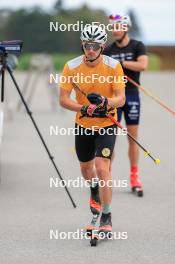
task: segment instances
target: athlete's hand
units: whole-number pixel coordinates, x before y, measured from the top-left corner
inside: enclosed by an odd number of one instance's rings
[[[88,106],[83,106],[81,109],[81,114],[84,116],[92,116],[93,113],[97,107],[96,105],[92,104]]]
[[[93,114],[93,117],[97,117],[102,118],[106,117],[108,113],[107,112],[107,107],[100,107],[96,108]]]
[[[96,105],[92,104],[88,106],[83,106],[81,109],[82,118],[83,116],[92,117],[106,117],[107,113],[107,108],[105,107],[100,107]]]
[[[100,95],[100,94],[95,93],[91,93],[87,95],[87,98],[91,104],[97,105],[101,107],[106,107],[108,104],[108,99],[105,97]]]

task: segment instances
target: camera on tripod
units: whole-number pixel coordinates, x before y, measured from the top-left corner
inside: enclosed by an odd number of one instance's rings
[[[4,41],[0,42],[0,56],[7,55],[8,53],[13,54],[17,56],[19,56],[21,52],[23,44],[23,41],[19,40],[12,40],[10,41]]]
[[[0,67],[1,69],[1,65],[8,64],[9,68],[10,67],[12,71],[13,70],[17,67],[18,63],[18,58],[21,52],[23,44],[23,41],[19,40],[13,40],[9,41],[4,41],[0,42]],[[1,77],[1,73],[0,71],[0,75]]]
[[[18,63],[16,56],[19,56],[21,52],[23,43],[23,41],[19,40],[12,40],[10,41],[4,41],[0,42],[0,70],[1,88],[1,102],[5,101],[4,100],[4,88],[5,70],[7,70],[8,71],[10,75],[12,75],[12,71],[16,66]]]

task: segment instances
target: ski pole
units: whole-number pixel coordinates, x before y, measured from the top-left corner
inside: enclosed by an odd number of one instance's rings
[[[149,156],[156,164],[159,164],[160,163],[160,159],[155,158],[151,155],[149,151],[142,146],[131,134],[127,132],[127,136],[133,140],[144,152],[145,156]],[[109,114],[106,116],[115,124],[121,129],[127,129],[125,128],[120,124],[122,123],[117,122],[114,117]]]
[[[131,134],[127,132],[127,136],[133,140],[144,152],[145,156],[149,156],[155,163],[155,164],[159,164],[160,163],[160,159],[156,158],[153,157],[148,150],[141,145]],[[118,127],[122,129],[124,129],[124,127],[117,121],[115,119],[112,115],[108,114],[105,116],[107,117]],[[85,96],[87,97],[87,95],[84,91],[83,92],[77,84],[73,83],[72,82],[73,87],[80,92]],[[125,127],[126,131],[128,130]]]
[[[148,96],[158,103],[160,105],[169,112],[175,116],[175,111],[174,111],[169,107],[162,101],[158,98],[154,96],[151,92],[147,90],[142,86],[140,85],[132,79],[130,77],[126,76],[129,82],[131,83],[137,87],[142,91]]]

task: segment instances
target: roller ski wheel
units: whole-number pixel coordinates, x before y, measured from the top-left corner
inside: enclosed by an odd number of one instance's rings
[[[91,247],[94,247],[98,245],[99,241],[104,241],[112,238],[112,231],[107,231],[97,230],[93,232],[91,238],[90,243]]]
[[[142,185],[137,173],[133,173],[135,174],[131,174],[130,180],[132,192],[138,196],[138,197],[142,197],[143,196],[143,192]]]
[[[96,236],[92,236],[90,242],[91,247],[93,247],[97,246],[99,237],[98,236],[97,234]]]
[[[134,186],[136,187],[132,187],[132,192],[138,196],[139,197],[143,197],[143,190],[141,186]]]

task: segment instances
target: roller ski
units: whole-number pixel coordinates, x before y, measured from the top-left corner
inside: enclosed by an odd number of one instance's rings
[[[137,174],[131,174],[130,181],[131,185],[131,189],[133,193],[137,195],[138,197],[142,197],[143,195],[143,190],[140,179],[139,178]]]
[[[107,240],[112,238],[112,226],[111,217],[111,213],[105,214],[102,213],[100,221],[100,225],[98,229],[94,230],[93,231],[91,236],[90,245],[93,246],[97,246],[98,242],[101,241]]]

